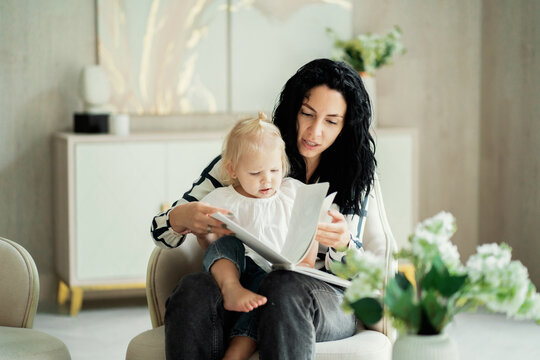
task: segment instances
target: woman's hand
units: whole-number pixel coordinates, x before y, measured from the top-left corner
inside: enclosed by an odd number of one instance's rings
[[[316,262],[318,250],[319,245],[317,241],[313,241],[313,243],[310,249],[304,258],[305,259],[302,259],[300,263],[296,264],[296,266],[303,266],[307,267],[314,268]]]
[[[210,216],[216,212],[220,212],[227,215],[229,211],[206,204],[202,202],[190,202],[178,206],[171,210],[169,214],[169,219],[172,229],[179,233],[185,233],[190,231],[196,234],[205,234],[212,233],[219,237],[232,234],[232,232],[226,228],[224,224]]]
[[[350,240],[350,234],[348,226],[344,216],[339,212],[331,208],[328,213],[332,218],[332,223],[320,223],[318,226],[315,240],[324,245],[339,250],[347,248]]]

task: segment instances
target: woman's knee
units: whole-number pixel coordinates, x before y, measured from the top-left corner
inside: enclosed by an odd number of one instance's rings
[[[308,295],[308,292],[304,286],[302,280],[304,276],[291,271],[272,271],[263,279],[259,287],[259,293],[271,299],[297,300],[297,299],[302,298]]]
[[[208,306],[207,303],[214,303],[221,297],[221,293],[217,284],[214,279],[209,273],[200,272],[186,275],[180,280],[168,299],[166,305],[167,309],[174,308],[184,305],[184,304],[192,308],[199,306]]]

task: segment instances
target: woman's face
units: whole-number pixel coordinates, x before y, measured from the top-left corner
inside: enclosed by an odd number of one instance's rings
[[[318,165],[321,155],[325,150],[331,146],[343,128],[344,124],[347,105],[343,96],[339,91],[328,88],[326,85],[321,85],[311,89],[306,95],[297,116],[297,144],[299,152],[304,158],[307,163]]]

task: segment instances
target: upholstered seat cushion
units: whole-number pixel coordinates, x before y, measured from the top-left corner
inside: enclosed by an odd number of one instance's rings
[[[357,360],[386,359],[390,359],[392,346],[389,338],[380,332],[368,330],[364,330],[351,337],[342,340],[318,343],[316,345],[317,350],[316,359],[319,360],[352,359]],[[131,340],[128,347],[126,358],[132,360],[140,360],[149,359],[160,360],[165,359],[164,326],[143,332]],[[259,359],[256,354],[250,359]]]
[[[126,359],[135,360],[151,359],[158,360],[165,359],[165,345],[164,326],[159,326],[159,327],[143,332],[138,335],[131,340],[128,346],[126,357]]]
[[[30,329],[0,326],[0,360],[27,360],[31,359],[48,360],[70,360],[71,358],[68,350],[63,342],[52,336],[39,331]]]

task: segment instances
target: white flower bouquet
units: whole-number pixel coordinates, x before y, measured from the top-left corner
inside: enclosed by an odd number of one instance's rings
[[[442,212],[417,225],[414,233],[409,237],[410,249],[403,249],[394,256],[399,259],[407,259],[415,268],[414,286],[401,272],[389,279],[383,299],[380,291],[383,287],[384,276],[383,263],[368,252],[363,255],[357,255],[353,252],[348,252],[344,262],[332,264],[332,270],[342,277],[352,279],[352,283],[345,293],[343,308],[347,311],[353,311],[358,318],[367,325],[377,323],[386,312],[395,327],[402,333],[425,335],[440,334],[456,313],[463,311],[473,311],[481,306],[491,311],[506,313],[510,317],[520,319],[534,319],[540,326],[540,295],[530,281],[527,270],[518,260],[511,260],[511,248],[505,244],[488,244],[479,246],[476,254],[472,255],[464,266],[461,262],[456,246],[449,241],[456,230],[455,220],[451,213]]]

